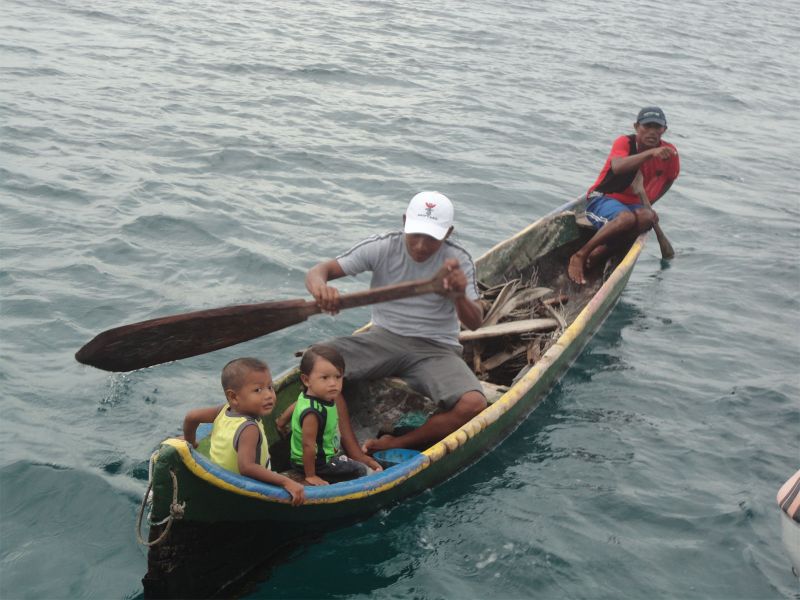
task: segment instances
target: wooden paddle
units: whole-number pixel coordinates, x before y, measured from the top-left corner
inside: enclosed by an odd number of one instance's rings
[[[653,226],[660,248],[663,259],[667,260],[672,258],[676,255],[672,246],[658,223],[655,223]],[[638,196],[642,204],[647,208],[652,210],[652,207],[643,185],[643,177],[640,170],[638,171],[631,185],[633,190]]]
[[[283,301],[225,307],[158,318],[115,328],[102,332],[81,348],[75,355],[78,362],[109,371],[128,371],[202,354],[233,345],[303,322],[310,316],[322,312],[315,302],[296,299]],[[430,293],[444,293],[443,279],[448,270],[444,268],[430,280],[417,280],[340,296],[340,308],[345,309]]]

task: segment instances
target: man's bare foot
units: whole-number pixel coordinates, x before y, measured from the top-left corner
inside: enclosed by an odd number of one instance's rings
[[[396,442],[397,438],[388,434],[386,434],[377,439],[370,439],[364,442],[362,449],[363,452],[370,455],[376,451],[400,447]]]
[[[571,280],[579,284],[585,284],[584,269],[585,257],[580,251],[571,256],[568,267],[568,274]]]
[[[608,247],[605,245],[600,245],[593,249],[585,260],[584,269],[586,271],[590,270],[601,263],[606,257],[609,251]]]

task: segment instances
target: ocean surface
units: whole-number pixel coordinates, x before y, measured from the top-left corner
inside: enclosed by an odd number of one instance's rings
[[[663,229],[678,253],[666,264],[652,236],[616,310],[541,406],[495,451],[442,486],[298,551],[247,592],[249,598],[638,598],[727,599],[800,598],[800,588],[782,546],[775,492],[800,465],[800,204],[796,190],[800,162],[800,47],[793,3],[776,1],[506,2],[141,1],[1,0],[0,5],[0,493],[0,598],[139,598],[147,557],[134,535],[136,512],[147,482],[146,461],[160,440],[178,433],[187,410],[220,402],[218,371],[233,356],[258,355],[278,374],[295,363],[294,352],[311,342],[348,332],[368,319],[367,308],[322,317],[236,347],[127,374],[110,374],[76,363],[73,354],[103,329],[164,315],[250,302],[306,297],[304,272],[370,234],[398,228],[409,197],[425,188],[443,191],[456,203],[456,238],[476,256],[581,192],[594,181],[615,136],[630,133],[639,107],[656,103],[664,109],[682,160],[682,175],[658,207]],[[365,288],[364,278],[341,283],[346,292]]]

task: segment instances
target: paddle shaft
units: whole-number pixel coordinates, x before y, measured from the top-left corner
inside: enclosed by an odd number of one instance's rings
[[[109,371],[129,371],[206,353],[253,339],[304,321],[310,316],[322,312],[315,302],[297,299],[267,303],[240,305],[163,317],[110,329],[99,334],[79,350],[75,356],[79,362]],[[443,291],[443,273],[429,280],[418,280],[339,296],[340,308],[345,309]]]
[[[658,241],[663,259],[670,259],[674,257],[675,253],[672,246],[658,223],[654,223],[653,228]],[[638,172],[633,183],[633,188],[643,205],[652,211],[652,207],[644,187],[641,172]]]

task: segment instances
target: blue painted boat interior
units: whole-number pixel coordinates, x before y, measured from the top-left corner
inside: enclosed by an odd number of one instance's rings
[[[376,489],[398,479],[405,477],[425,464],[429,459],[422,453],[412,450],[386,451],[387,462],[399,461],[395,465],[373,474],[355,480],[337,483],[325,486],[306,486],[306,499],[330,499]],[[205,454],[193,448],[191,452],[194,459],[205,471],[217,478],[244,491],[253,492],[278,500],[286,500],[291,496],[281,487],[245,477],[227,470],[213,463]],[[212,424],[202,424],[198,428],[196,437],[198,441],[210,436]]]

